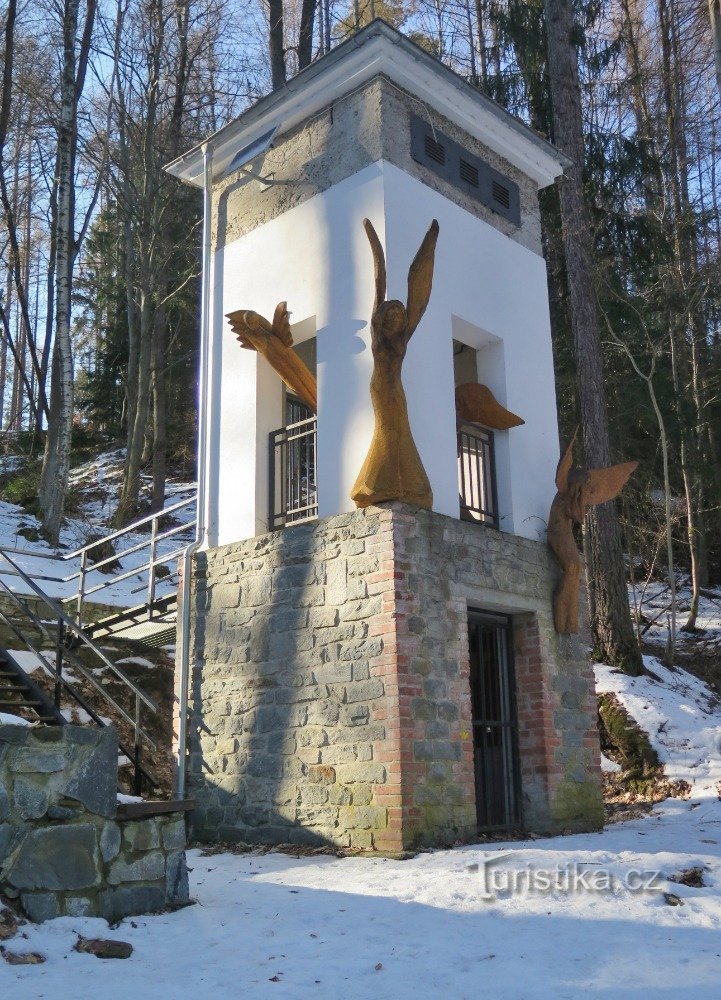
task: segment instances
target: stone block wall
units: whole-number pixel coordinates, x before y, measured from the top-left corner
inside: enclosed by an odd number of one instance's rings
[[[463,745],[471,765],[469,679],[467,615],[468,608],[510,614],[514,639],[514,663],[523,821],[526,829],[539,832],[600,828],[603,822],[599,739],[593,674],[580,636],[558,635],[554,630],[551,599],[558,571],[547,545],[468,522],[393,505],[395,557],[405,568],[404,592],[409,605],[405,619],[400,608],[398,633],[406,649],[425,651],[425,656],[410,659],[409,669],[417,684],[421,683],[432,719],[455,703],[461,710]],[[419,754],[434,756],[434,750],[414,740],[411,762],[417,771],[412,783],[418,800],[418,775],[423,776]],[[419,710],[416,706],[402,729],[408,734]],[[425,815],[414,820],[422,829],[432,811],[426,808]],[[429,777],[427,770],[419,794],[425,798]]]
[[[524,823],[529,830],[587,829],[602,823],[599,754],[592,679],[579,641],[553,632],[551,598],[556,570],[545,545],[425,511],[391,503],[272,533],[199,554],[194,565],[189,743],[189,793],[196,801],[194,832],[200,839],[273,843],[304,842],[392,852],[425,844],[448,844],[476,833],[467,618],[469,607],[512,614],[515,638]]]
[[[118,737],[112,728],[93,729],[76,726],[36,727],[1,725],[0,730],[0,892],[18,900],[30,919],[40,921],[61,915],[100,916],[112,921],[133,914],[159,910],[188,900],[188,881],[185,857],[185,816],[171,813],[128,821],[118,817],[117,784]]]

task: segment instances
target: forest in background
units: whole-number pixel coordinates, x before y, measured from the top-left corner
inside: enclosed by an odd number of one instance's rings
[[[121,526],[139,514],[140,472],[153,473],[152,509],[162,508],[168,467],[194,468],[201,215],[201,195],[164,174],[162,166],[377,16],[387,20],[531,127],[580,159],[577,202],[555,189],[542,192],[544,246],[549,274],[561,435],[565,444],[593,410],[608,413],[608,442],[598,450],[583,436],[588,464],[638,459],[641,464],[621,500],[622,541],[629,571],[641,577],[675,568],[691,573],[694,598],[679,623],[693,630],[698,595],[721,580],[721,338],[719,122],[721,103],[721,0],[486,0],[355,0],[7,0],[1,19],[0,182],[0,418],[6,446],[30,450],[36,459],[5,498],[32,497],[50,540],[57,540],[65,502],[73,442],[121,442],[127,446],[123,488],[114,523]],[[564,25],[580,102],[566,106],[558,60],[547,57],[557,24]],[[582,376],[592,351],[578,334],[583,309],[601,349],[595,384]],[[600,547],[589,519],[587,552]],[[584,223],[575,236],[568,223],[575,211]]]

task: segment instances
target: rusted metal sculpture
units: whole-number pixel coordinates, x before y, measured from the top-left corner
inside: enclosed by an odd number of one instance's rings
[[[275,310],[272,324],[256,312],[248,310],[238,310],[227,315],[231,327],[243,348],[254,350],[263,355],[287,386],[315,412],[317,411],[317,385],[315,377],[292,348],[293,342],[289,321],[289,315],[286,302],[280,302]]]
[[[600,504],[616,498],[639,462],[629,462],[602,469],[588,469],[573,468],[573,448],[577,430],[559,463],[556,474],[557,493],[552,503],[547,530],[548,543],[562,567],[563,574],[554,592],[553,605],[555,630],[563,634],[575,634],[579,632],[578,613],[580,580],[583,564],[573,536],[573,523],[582,523],[588,506]]]
[[[462,422],[476,423],[492,429],[505,430],[525,424],[524,420],[504,407],[498,402],[489,388],[483,384],[473,383],[466,383],[456,387],[455,394],[457,419]]]
[[[375,419],[374,432],[368,453],[350,496],[359,508],[389,500],[397,500],[428,509],[432,506],[432,490],[412,436],[408,416],[406,399],[401,378],[401,368],[408,344],[426,309],[431,293],[435,250],[439,229],[437,221],[433,221],[409,270],[407,306],[397,300],[386,301],[386,267],[383,249],[371,222],[365,218],[364,225],[373,255],[375,270],[375,300],[371,322],[371,342],[374,364],[370,387]]]

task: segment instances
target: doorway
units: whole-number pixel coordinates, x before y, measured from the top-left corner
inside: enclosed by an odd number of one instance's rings
[[[517,723],[510,618],[471,610],[468,619],[476,802],[478,827],[483,830],[506,829],[521,826],[517,740]]]

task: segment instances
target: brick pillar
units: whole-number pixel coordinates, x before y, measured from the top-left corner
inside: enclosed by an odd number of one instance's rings
[[[396,592],[403,585],[404,573],[395,566],[392,513],[386,510],[381,516],[383,521],[382,528],[368,545],[368,553],[378,557],[378,570],[365,578],[369,596],[380,595],[382,600],[381,610],[369,623],[369,637],[382,639],[382,652],[369,661],[370,676],[380,679],[383,683],[384,695],[371,703],[371,722],[382,724],[385,736],[373,741],[373,759],[385,767],[386,781],[382,784],[376,784],[373,789],[374,803],[387,809],[387,829],[373,832],[374,847],[379,851],[398,852],[404,850],[402,812],[402,750],[398,669],[397,617]]]
[[[516,699],[518,726],[518,745],[524,826],[533,825],[542,817],[546,816],[554,782],[557,777],[557,766],[554,759],[554,751],[561,743],[554,730],[551,678],[543,653],[537,615],[528,613],[512,616],[514,666],[516,685]]]
[[[453,597],[447,581],[439,580],[433,559],[423,555],[414,544],[417,524],[415,512],[393,508],[387,511],[388,525],[372,542],[380,559],[380,571],[367,579],[369,594],[382,594],[382,610],[370,623],[370,635],[383,637],[383,653],[371,663],[371,674],[383,679],[385,694],[373,707],[373,720],[385,724],[385,739],[374,744],[374,759],[386,767],[386,784],[374,786],[374,802],[388,806],[388,829],[374,833],[374,845],[381,850],[399,850],[424,844],[452,843],[475,833],[475,801],[466,603]]]
[[[576,637],[557,636],[553,631],[543,632],[537,614],[521,614],[513,617],[514,654],[518,724],[518,738],[524,827],[531,830],[595,829],[602,824],[602,805],[600,789],[600,755],[596,716],[595,692],[591,668],[584,657],[573,658],[573,650],[564,650],[562,657],[554,646],[574,644]]]

